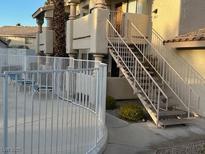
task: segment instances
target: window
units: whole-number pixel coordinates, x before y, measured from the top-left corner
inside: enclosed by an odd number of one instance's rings
[[[32,44],[33,42],[33,38],[25,38],[25,44]]]

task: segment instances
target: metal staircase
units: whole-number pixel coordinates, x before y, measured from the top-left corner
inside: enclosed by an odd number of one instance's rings
[[[137,44],[133,43],[127,43],[128,39],[124,39],[118,32],[113,25],[108,19],[107,21],[107,31],[108,49],[110,54],[113,58],[121,71],[133,89],[135,94],[137,95],[147,111],[150,115],[153,120],[158,127],[163,126],[183,124],[189,123],[190,119],[193,115],[191,111],[191,101],[184,103],[184,99],[182,100],[183,97],[177,95],[173,88],[169,85],[172,85],[172,81],[167,81],[164,79],[168,72],[164,72],[163,78],[159,71],[158,73],[160,67],[156,65],[153,66],[152,64],[159,64],[158,58],[149,53],[151,48],[147,46],[147,42],[144,40],[140,43]],[[178,93],[179,91],[182,89],[178,89]]]

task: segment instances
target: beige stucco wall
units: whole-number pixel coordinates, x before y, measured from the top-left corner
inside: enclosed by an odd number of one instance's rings
[[[176,50],[176,53],[180,56],[182,57],[190,64],[199,72],[203,75],[204,79],[205,77],[205,49],[185,49],[183,50]]]
[[[205,26],[205,15],[204,17],[205,11],[205,0],[181,0],[181,14],[180,29],[179,34],[181,34],[189,32],[198,30],[200,28],[204,28]]]
[[[137,96],[133,94],[133,91],[127,80],[124,78],[112,77],[108,77],[107,84],[107,95],[110,96],[111,96],[118,100],[132,99],[136,99],[137,97]]]
[[[166,39],[170,39],[178,35],[179,31],[180,17],[180,7],[181,5],[180,0],[154,0],[153,2],[153,6],[152,10],[158,9],[158,13],[156,14],[153,13],[153,27],[160,35]]]
[[[130,0],[128,3],[128,12],[131,13],[136,13],[136,9],[137,1],[135,0]]]
[[[163,39],[170,39],[182,34],[197,30],[205,27],[205,16],[202,14],[205,14],[205,1],[203,0],[168,0],[170,1],[162,0],[154,0],[153,2],[153,6],[152,10],[158,9],[158,10],[157,14],[152,13],[153,17],[153,27],[157,32],[165,38]]]
[[[124,17],[124,21],[125,33],[126,34],[129,36],[127,37],[132,36],[142,36],[135,30],[134,29],[130,24],[131,21],[144,35],[145,36],[149,35],[148,34],[147,31],[148,33],[148,24],[149,20],[147,15],[139,14],[129,13],[125,13]]]
[[[39,51],[44,51],[45,54],[52,54],[53,52],[53,30],[50,30],[45,27],[44,26],[42,33],[39,34]]]
[[[109,10],[103,9],[94,9],[91,14],[89,14],[83,17],[77,19],[73,21],[69,21],[67,22],[67,26],[66,35],[67,35],[66,39],[67,45],[67,53],[70,53],[69,49],[73,48],[74,49],[91,49],[89,50],[91,53],[106,54],[107,54],[107,45],[108,43],[106,37],[106,21],[108,17],[109,13]],[[72,32],[71,34],[70,28],[73,27],[73,34]],[[72,44],[69,42],[73,42]],[[70,40],[73,39],[73,41]],[[72,25],[73,22],[73,26]]]
[[[25,39],[27,38],[23,37],[11,36],[2,36],[3,38],[7,38],[6,39],[11,41],[9,44],[9,46],[15,46],[20,45],[27,46],[31,49],[35,50],[36,48],[36,38],[32,37],[29,37],[30,40],[31,38],[31,44],[26,44]]]

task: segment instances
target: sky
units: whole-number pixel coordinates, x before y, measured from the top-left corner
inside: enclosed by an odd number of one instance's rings
[[[36,25],[36,21],[32,18],[32,14],[40,7],[45,3],[45,0],[0,0],[0,26],[11,25],[17,25],[15,24],[20,23],[23,25],[28,26],[32,26]]]

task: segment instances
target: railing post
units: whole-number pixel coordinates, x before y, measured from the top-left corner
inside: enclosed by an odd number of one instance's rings
[[[8,154],[8,75],[6,75],[4,76],[3,87],[3,146],[4,146],[3,148],[4,154]]]
[[[25,69],[24,67],[25,70],[23,71],[27,71],[27,56],[24,56],[24,65]]]
[[[163,69],[162,76],[164,80],[165,77],[165,61],[163,61]]]
[[[118,37],[118,52],[120,55],[120,39]]]
[[[198,97],[197,106],[197,111],[199,114],[200,106],[200,97]]]
[[[189,99],[188,104],[189,102],[188,107],[188,118],[190,118],[190,110],[191,98],[191,89],[189,89]]]
[[[135,79],[137,75],[137,63],[135,59],[134,61],[134,75]],[[134,86],[136,89],[136,82],[134,82]],[[137,90],[134,90],[134,94],[136,91]]]
[[[98,66],[95,66],[95,79],[96,77],[95,85],[96,83],[95,88],[95,101],[96,105],[95,107],[96,121],[95,136],[96,137],[95,140],[95,144],[97,144],[98,138],[97,131],[98,133],[97,129],[98,125],[97,121],[98,122],[100,117],[99,112],[100,114],[99,107],[100,103],[98,102],[100,101],[99,96],[99,87],[100,89],[99,85],[99,81],[100,83],[99,78],[99,67],[100,69],[99,65],[101,64],[98,64]]]
[[[162,66],[163,64],[162,69],[162,78],[165,80],[163,81],[162,79],[162,84],[164,89],[164,81],[166,81],[165,76],[165,61],[163,61]]]
[[[157,102],[157,127],[159,127],[159,118],[160,104],[160,89],[158,89]]]

